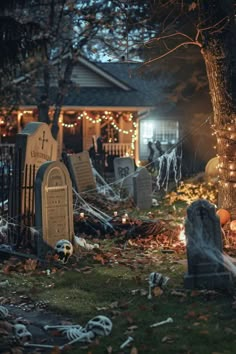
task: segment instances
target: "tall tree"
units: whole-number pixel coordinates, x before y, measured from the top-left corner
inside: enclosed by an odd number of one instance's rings
[[[206,68],[209,85],[213,111],[213,122],[212,126],[216,139],[216,146],[219,159],[219,194],[218,201],[219,207],[227,209],[231,211],[232,217],[236,218],[236,96],[236,29],[235,14],[236,4],[235,0],[197,0],[193,1],[187,0],[147,0],[144,2],[140,0],[127,2],[131,5],[130,10],[134,6],[138,7],[143,19],[139,24],[145,24],[145,28],[152,28],[151,36],[152,38],[145,42],[143,46],[158,47],[159,54],[149,58],[144,65],[150,65],[158,60],[160,60],[183,48],[187,50],[189,47],[196,46],[202,55]]]
[[[160,31],[155,38],[150,41],[152,45],[160,45],[160,55],[149,60],[149,64],[153,61],[159,60],[182,47],[197,46],[202,54],[205,63],[209,85],[213,111],[213,128],[216,139],[217,153],[219,157],[219,206],[230,210],[233,217],[236,217],[236,108],[236,92],[235,88],[236,76],[236,49],[236,33],[235,12],[236,4],[234,0],[227,0],[223,2],[219,0],[175,1],[153,1],[153,5],[156,9],[159,8],[159,14],[156,19],[160,25]]]

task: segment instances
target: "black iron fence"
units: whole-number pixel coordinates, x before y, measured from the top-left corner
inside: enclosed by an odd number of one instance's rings
[[[33,229],[35,225],[35,193],[34,189],[36,173],[36,169],[34,165],[23,165],[21,150],[15,151],[14,145],[2,145],[0,148],[0,213],[1,219],[0,230],[0,244],[6,241],[1,226],[4,226],[4,233],[7,228],[7,240],[10,245],[16,248],[22,247],[34,249]]]

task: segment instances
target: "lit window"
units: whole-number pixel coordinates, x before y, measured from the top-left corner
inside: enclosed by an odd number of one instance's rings
[[[149,150],[147,145],[149,141],[153,142],[160,141],[163,150],[165,151],[169,149],[173,145],[177,143],[179,139],[179,125],[178,121],[170,120],[160,120],[148,119],[140,120],[139,127],[139,147],[140,157],[139,155],[140,160],[146,160],[149,155]]]

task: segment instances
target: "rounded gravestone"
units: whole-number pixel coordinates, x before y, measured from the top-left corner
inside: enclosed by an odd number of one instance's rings
[[[213,157],[215,158],[210,159],[206,165],[205,170],[205,175],[207,179],[217,179],[219,173],[218,168],[219,162],[219,158],[217,157]]]

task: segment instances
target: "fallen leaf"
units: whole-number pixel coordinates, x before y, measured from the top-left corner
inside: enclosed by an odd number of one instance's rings
[[[196,315],[195,311],[189,311],[185,317],[188,318],[192,318],[196,317]]]
[[[153,295],[156,297],[158,297],[162,295],[163,294],[163,290],[159,287],[155,287],[153,290]]]
[[[209,315],[201,315],[197,318],[199,319],[197,320],[208,321],[209,317]]]
[[[105,261],[103,257],[99,254],[95,255],[97,256],[93,256],[93,259],[97,261],[102,262],[100,263],[104,265],[105,263]]]
[[[23,267],[25,271],[32,271],[36,269],[38,262],[36,259],[27,259],[25,262],[24,266]]]

